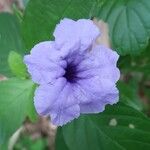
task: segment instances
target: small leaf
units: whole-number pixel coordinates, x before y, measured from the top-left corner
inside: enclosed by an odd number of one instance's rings
[[[8,66],[7,58],[10,51],[14,50],[22,54],[24,53],[25,49],[22,39],[21,35],[20,26],[20,25],[17,19],[14,15],[7,13],[1,13],[0,16],[0,74],[3,74],[10,77],[11,73]]]
[[[24,63],[23,64],[23,60],[22,56],[17,53],[17,52],[12,51],[9,53],[8,62],[9,66],[13,74],[17,76],[17,77],[24,78],[28,77],[28,75],[26,67]]]

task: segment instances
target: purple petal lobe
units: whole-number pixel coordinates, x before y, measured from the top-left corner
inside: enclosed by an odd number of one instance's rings
[[[83,47],[88,48],[85,46],[90,46],[91,44],[92,43],[93,43],[100,34],[100,32],[96,25],[93,23],[94,22],[88,19],[81,19],[76,22],[77,26],[77,33],[80,39],[81,39],[81,43]]]
[[[94,25],[93,21],[88,19],[81,19],[77,21],[74,21],[70,19],[66,19],[61,20],[60,24],[57,25],[55,31],[54,30],[54,35],[56,43],[60,44],[61,46],[64,42],[72,40],[80,40],[81,44],[81,49],[85,49],[89,47],[99,35],[100,33],[100,32],[96,25]]]
[[[53,82],[56,78],[61,77],[65,72],[63,68],[65,65],[66,67],[66,63],[65,61],[60,59],[60,56],[57,50],[53,49],[53,42],[43,42],[38,44],[31,50],[31,54],[24,57],[24,61],[27,66],[29,72],[34,82],[41,84]],[[54,51],[53,53],[51,52]]]
[[[118,68],[116,66],[117,61],[119,57],[117,53],[103,46],[97,46],[93,48],[91,52],[84,56],[84,59],[79,63],[78,68],[77,67],[79,73],[78,76],[80,78],[89,78],[97,76],[102,79],[109,79],[114,83],[118,81],[120,76],[120,72]]]
[[[53,107],[55,102],[57,99],[59,94],[63,89],[66,83],[66,80],[63,78],[59,78],[61,79],[57,79],[54,84],[47,84],[41,85],[36,89],[34,99],[34,104],[37,112],[41,115],[48,115],[50,111]]]
[[[78,85],[80,85],[80,92],[78,89],[78,99],[80,99],[80,108],[81,113],[86,113],[88,110],[88,113],[94,113],[101,112],[104,108],[106,104],[113,104],[117,102],[118,100],[118,92],[117,88],[116,88],[114,83],[107,79],[103,79],[102,81],[99,77],[94,77],[92,78],[86,79],[78,81]],[[81,98],[79,97],[81,95],[83,95],[85,96]],[[94,106],[98,106],[96,107],[94,109]],[[86,109],[87,107],[87,111]]]
[[[74,119],[75,118],[79,117],[80,113],[80,110],[79,103],[75,98],[72,93],[72,88],[70,83],[67,83],[63,89],[59,94],[58,98],[57,99],[53,105],[53,108],[51,112],[50,113],[51,119],[53,123],[53,124],[57,125],[61,125],[65,124],[70,121]]]

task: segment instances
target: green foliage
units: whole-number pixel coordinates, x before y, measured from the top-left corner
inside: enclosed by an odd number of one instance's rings
[[[60,21],[62,19],[65,17],[71,18],[74,19],[85,18],[89,18],[90,14],[89,10],[90,11],[93,5],[93,0],[87,0],[89,1],[81,0],[35,0],[31,0],[28,5],[26,9],[25,14],[23,21],[23,34],[25,42],[26,45],[28,49],[32,48],[35,44],[41,41],[53,39],[53,32],[55,27]]]
[[[94,13],[97,15],[99,19],[103,19],[105,21],[109,24],[109,27],[111,42],[114,48],[118,53],[122,55],[129,54],[138,54],[147,46],[150,35],[150,1],[148,0],[110,0],[112,1],[104,0],[97,0],[98,2],[98,9],[96,5],[97,11]]]
[[[52,34],[56,25],[62,18],[67,17],[74,19],[85,18],[89,18],[92,16],[96,16],[100,19],[102,19],[108,23],[110,32],[111,42],[114,48],[118,53],[122,55],[127,54],[138,54],[147,46],[149,38],[150,28],[150,15],[149,11],[150,7],[150,1],[144,0],[143,1],[139,0],[132,0],[128,1],[124,0],[119,1],[115,0],[110,1],[104,0],[93,0],[95,1],[87,0],[89,1],[81,0],[67,0],[63,1],[51,0],[33,0],[30,1],[25,13],[23,24],[23,33],[26,45],[30,49],[34,45],[40,41],[52,39]]]
[[[84,115],[68,124],[64,126],[63,126],[61,130],[58,130],[58,134],[62,134],[64,139],[65,144],[68,146],[69,150],[103,150],[131,150],[135,149],[142,150],[149,150],[150,148],[150,143],[149,145],[150,137],[150,120],[141,113],[135,110],[134,109],[121,104],[117,104],[117,105],[107,107],[107,109],[102,113],[95,115]]]
[[[27,113],[28,118],[29,116],[30,121],[35,122],[37,121],[38,117],[38,116],[35,109],[33,101],[34,93],[36,86],[34,83],[32,90],[31,91],[30,90],[31,94],[29,98],[30,99],[28,104]]]
[[[34,84],[29,80],[23,80],[17,79],[13,78],[15,79],[10,79],[5,81],[1,81],[0,84],[0,144],[7,141],[10,136],[19,128],[25,119],[25,118],[28,114],[28,108],[31,107],[33,99],[33,96],[32,96]]]
[[[47,144],[48,145],[46,140],[41,138],[36,140],[34,140],[27,136],[21,136],[21,137],[17,143],[16,144],[14,148],[16,150],[20,150],[24,149],[31,150],[42,150],[46,149]]]
[[[23,78],[27,78],[28,76],[27,70],[25,64],[24,65],[22,56],[17,53],[17,52],[12,51],[9,53],[8,62],[9,66],[13,74],[18,77]]]
[[[142,52],[141,53],[140,55],[136,56],[131,56],[129,55],[121,57],[119,61],[119,68],[122,69],[123,73],[133,72],[137,74],[138,73],[144,74],[142,75],[145,77],[149,76],[150,72],[150,68],[149,70],[150,66],[150,43],[147,48]]]
[[[138,91],[137,87],[138,87],[137,83],[134,79],[132,82],[134,83],[129,83],[127,84],[123,82],[119,81],[121,82],[118,82],[118,88],[120,92],[120,101],[127,105],[128,105],[140,111],[144,110],[143,109],[143,105],[138,95]]]
[[[0,73],[5,75],[9,75],[11,74],[7,63],[7,58],[10,51],[14,50],[20,52],[18,53],[23,53],[25,49],[23,44],[21,35],[20,30],[20,26],[18,21],[16,17],[10,14],[6,13],[1,13],[0,16]]]
[[[62,129],[60,126],[57,130],[56,138],[55,142],[55,146],[56,150],[69,150],[65,142],[63,136]]]

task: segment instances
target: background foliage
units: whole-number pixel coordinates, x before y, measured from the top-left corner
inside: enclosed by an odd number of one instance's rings
[[[95,17],[99,20],[103,20],[108,23],[110,40],[112,48],[120,54],[120,58],[118,64],[122,75],[118,85],[120,92],[120,102],[113,106],[107,106],[105,111],[102,113],[94,115],[84,115],[57,130],[56,142],[55,146],[56,150],[110,150],[131,150],[135,149],[142,150],[150,150],[150,121],[149,117],[150,113],[150,45],[149,41],[150,35],[150,1],[148,0],[91,0],[29,0],[24,2],[25,10],[19,9],[14,4],[13,9],[13,14],[7,13],[0,13],[0,73],[8,78],[6,81],[0,81],[0,141],[1,149],[7,150],[9,139],[17,129],[27,121],[33,122],[37,122],[37,116],[33,104],[33,94],[36,86],[30,79],[22,59],[25,54],[29,52],[32,47],[37,43],[41,41],[53,39],[53,32],[56,25],[62,18],[66,17],[74,19],[87,18],[91,18]],[[47,149],[47,140],[44,138],[40,138],[35,141],[26,136],[22,135],[22,136],[15,146],[15,149],[22,149],[22,147],[26,147],[28,149]]]

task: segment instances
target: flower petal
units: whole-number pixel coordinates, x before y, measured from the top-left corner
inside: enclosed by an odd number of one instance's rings
[[[116,83],[118,81],[120,77],[120,73],[119,69],[113,66],[108,66],[104,67],[101,67],[92,69],[92,66],[91,69],[87,70],[80,71],[77,75],[78,78],[81,79],[86,79],[91,78],[97,76],[102,79],[108,79]]]
[[[67,84],[59,94],[58,98],[57,99],[53,105],[53,108],[55,108],[50,111],[50,113],[51,119],[53,124],[62,126],[63,125],[67,123],[68,122],[69,122],[75,118],[79,117],[80,113],[80,111],[79,102],[77,101],[72,93],[72,87],[68,82]]]
[[[120,72],[118,68],[116,67],[118,58],[119,57],[117,53],[109,49],[104,46],[97,46],[93,48],[91,52],[86,55],[82,61],[78,64],[77,69],[78,73],[77,76],[82,79],[90,78],[96,76],[103,79],[108,79],[116,83],[116,81],[118,81],[120,76]]]
[[[82,62],[78,65],[78,70],[81,71],[79,70],[83,71],[81,70],[87,70],[91,68],[99,68],[108,66],[112,66],[116,67],[116,66],[119,56],[116,52],[104,46],[100,45],[96,45],[90,52],[86,54]]]
[[[52,111],[50,117],[51,115],[51,120],[54,125],[61,126],[73,120],[74,119],[79,117],[80,113],[80,108],[78,104],[71,106],[62,110],[58,113],[56,111]]]
[[[96,113],[103,112],[105,108],[105,104],[104,104],[101,102],[100,101],[94,102],[91,101],[91,102],[83,104],[80,105],[80,113],[84,114],[91,113]]]
[[[44,115],[48,115],[53,106],[53,105],[57,99],[59,94],[63,89],[66,83],[66,80],[64,78],[60,78],[59,80],[58,78],[54,84],[47,84],[41,85],[36,89],[34,99],[34,103],[36,110],[39,113],[37,114]]]
[[[83,113],[95,113],[103,111],[104,108],[106,104],[113,104],[117,102],[118,100],[119,94],[117,88],[115,87],[115,83],[110,81],[110,80],[105,79],[101,79],[97,77],[92,77],[94,78],[86,79],[78,81],[78,85],[80,86],[80,90],[77,90],[77,87],[75,94],[77,99],[80,100],[80,108],[81,108],[80,112]]]
[[[41,42],[37,44],[32,48],[30,54],[31,52],[31,56],[33,56],[35,58],[39,59],[39,58],[43,60],[46,59],[50,59],[52,61],[56,61],[56,62],[61,59],[59,58],[61,57],[59,51],[54,47],[55,45],[53,41],[43,41],[45,42]]]
[[[65,19],[61,20],[59,24],[58,23],[53,34],[55,38],[55,42],[59,45],[59,44],[62,45],[62,44],[70,39],[70,40],[75,39],[79,40],[78,39],[78,38],[74,32],[76,29],[76,24],[74,23],[77,23],[73,20],[67,18],[63,18]]]
[[[28,70],[28,71],[31,75],[33,81],[39,84],[48,83],[52,82],[57,78],[63,75],[65,72],[63,68],[66,66],[66,62],[63,60],[61,60],[60,56],[57,51],[53,47],[53,42],[42,42],[38,44],[31,50],[31,54],[24,57],[24,61],[27,66]],[[53,51],[53,53],[50,52]]]
[[[77,28],[77,33],[75,34],[79,34],[78,35],[81,40],[81,45],[85,48],[86,48],[92,44],[100,34],[100,32],[98,28],[94,23],[92,20],[88,19],[81,19],[76,22]],[[82,47],[81,48],[82,50]]]
[[[60,24],[57,25],[53,35],[54,35],[55,39],[55,41],[58,45],[62,45],[63,43],[67,41],[71,41],[73,40],[78,41],[78,39],[81,43],[81,48],[79,49],[86,49],[90,46],[91,46],[95,39],[99,36],[100,32],[96,25],[94,24],[92,20],[86,19],[81,19],[77,21],[75,21],[70,19],[64,18],[66,19],[61,20]]]
[[[98,113],[104,111],[106,105],[109,104],[113,105],[114,104],[118,102],[119,98],[119,93],[117,89],[117,88],[114,87],[110,92],[104,94],[106,95],[99,97],[96,98],[98,99],[92,99],[91,97],[91,102],[84,103],[80,104],[80,111],[82,114],[93,113]]]
[[[91,100],[90,102],[80,104],[80,111],[82,114],[93,113],[98,113],[104,111],[106,105],[109,104],[113,105],[114,104],[118,102],[119,98],[119,93],[116,87],[113,87],[110,91],[106,93],[99,97],[95,94],[95,98],[94,99],[92,95]]]
[[[91,54],[88,54],[93,56],[91,57],[96,57],[95,61],[99,61],[100,64],[103,65],[103,66],[108,64],[108,65],[112,64],[116,66],[117,62],[119,58],[119,56],[116,51],[114,51],[111,49],[103,45],[96,45],[96,47],[95,45],[91,51]]]

